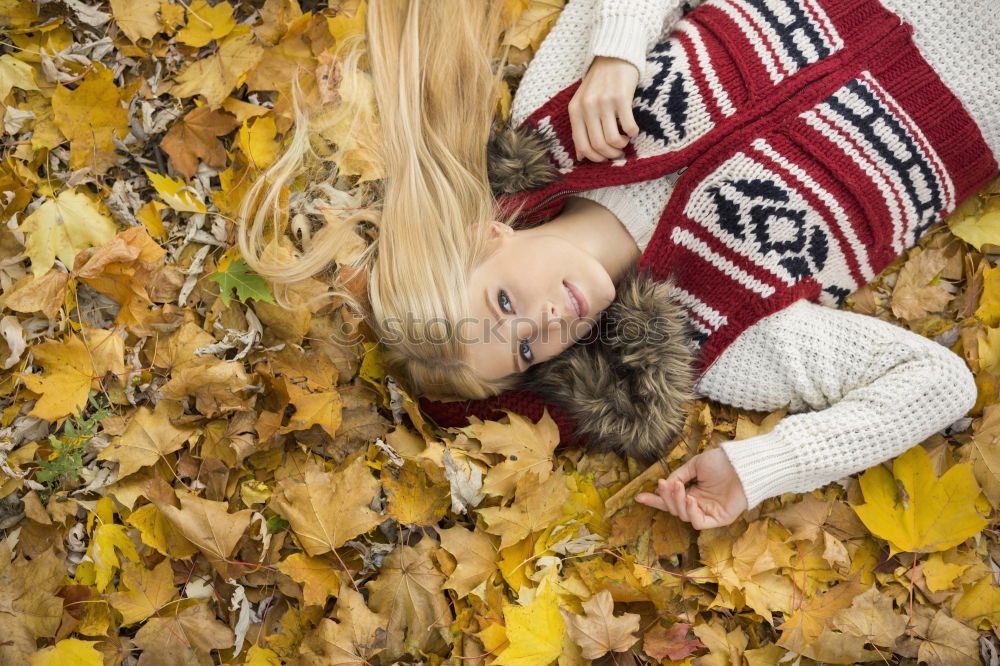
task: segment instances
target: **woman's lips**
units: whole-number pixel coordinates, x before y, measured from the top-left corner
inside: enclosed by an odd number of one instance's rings
[[[580,290],[571,283],[565,282],[563,283],[570,295],[570,302],[578,317],[584,317],[587,313],[589,309],[589,305],[586,299]]]

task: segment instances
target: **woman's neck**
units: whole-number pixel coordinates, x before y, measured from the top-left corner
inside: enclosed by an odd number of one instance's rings
[[[600,262],[616,285],[639,259],[641,253],[632,236],[618,218],[606,208],[590,200],[578,197],[569,197],[562,213],[545,224],[524,231],[524,233],[539,232],[557,235],[576,245],[593,256]]]

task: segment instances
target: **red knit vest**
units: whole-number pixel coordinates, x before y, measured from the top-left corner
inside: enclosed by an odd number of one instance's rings
[[[633,101],[640,132],[625,149],[626,157],[611,163],[576,162],[566,107],[579,84],[568,87],[528,117],[523,125],[548,137],[550,158],[562,176],[551,185],[507,198],[502,205],[520,211],[519,224],[526,226],[554,217],[567,196],[580,191],[653,179],[685,168],[638,265],[657,279],[673,278],[700,345],[699,370],[703,372],[750,325],[803,297],[834,305],[874,277],[940,219],[997,173],[997,164],[973,119],[914,47],[910,27],[875,0],[711,0],[682,19],[671,35],[648,54],[649,70]],[[443,403],[422,400],[423,411],[441,426],[465,425],[469,415],[496,419],[505,408],[537,420],[547,406],[565,441],[572,440],[573,423],[539,395],[524,391],[511,391],[486,400]]]

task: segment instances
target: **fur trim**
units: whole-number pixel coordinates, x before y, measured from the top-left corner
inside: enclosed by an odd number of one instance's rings
[[[489,143],[487,161],[489,182],[495,195],[509,194],[546,185],[556,179],[556,173],[548,157],[545,141],[538,133],[530,132],[516,128],[507,128],[493,132]]]
[[[686,310],[674,299],[672,282],[655,282],[649,275],[632,273],[618,288],[615,299],[603,313],[589,342],[582,342],[531,371],[524,387],[542,394],[577,423],[575,433],[591,450],[620,452],[647,463],[667,454],[686,419],[686,404],[693,399],[695,353],[691,343]]]

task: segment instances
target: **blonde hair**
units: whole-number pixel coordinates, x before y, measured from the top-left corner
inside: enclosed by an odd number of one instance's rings
[[[489,253],[490,222],[500,217],[487,177],[486,148],[493,119],[500,74],[490,51],[503,28],[503,3],[486,0],[370,0],[367,19],[368,56],[381,129],[379,150],[385,174],[379,205],[348,216],[337,225],[325,224],[302,252],[280,251],[279,224],[284,204],[282,190],[301,170],[309,147],[308,118],[295,103],[296,127],[286,152],[254,186],[244,202],[238,246],[252,268],[275,281],[287,283],[305,279],[323,270],[343,245],[357,240],[356,226],[364,221],[378,226],[377,238],[347,264],[364,270],[368,278],[366,320],[384,345],[384,360],[388,370],[413,390],[438,396],[481,398],[501,392],[517,383],[514,375],[491,381],[478,376],[467,363],[468,344],[461,342],[455,326],[470,313],[467,276]],[[264,228],[270,218],[273,236],[267,247],[262,247]],[[348,294],[340,294],[357,307]]]

